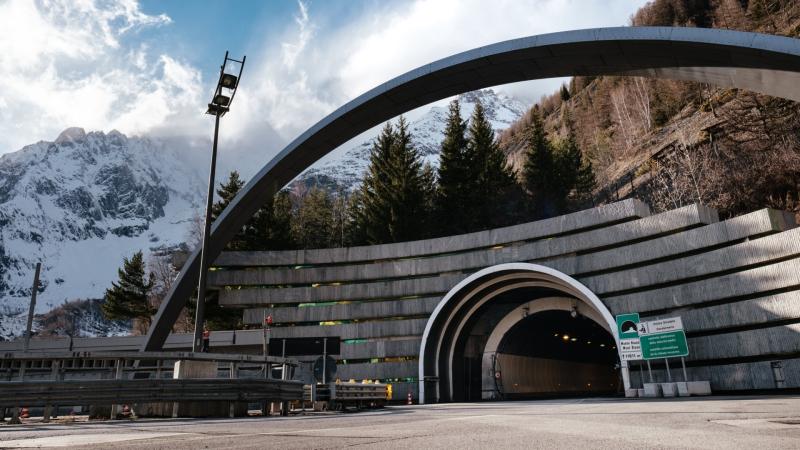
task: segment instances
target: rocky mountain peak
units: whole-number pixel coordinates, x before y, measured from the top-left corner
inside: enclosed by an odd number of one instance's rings
[[[70,142],[77,142],[85,140],[86,136],[86,133],[84,129],[79,127],[70,127],[61,132],[53,143],[58,144],[62,144]]]
[[[100,297],[114,278],[123,258],[138,250],[150,252],[179,245],[186,239],[190,221],[201,207],[205,188],[202,174],[185,162],[193,157],[188,151],[152,138],[127,137],[118,131],[92,133],[78,127],[65,129],[53,142],[42,141],[0,157],[0,339],[17,333],[16,320],[27,306],[35,263],[43,262],[42,285],[36,312],[44,312],[66,301]]]
[[[369,153],[376,134],[360,144],[347,148],[339,149],[304,172],[293,181],[291,186],[318,186],[326,189],[351,191],[359,185],[369,161]],[[514,122],[524,115],[527,108],[521,102],[490,89],[485,89],[462,94],[457,97],[460,103],[462,119],[468,120],[472,114],[476,104],[480,102],[496,134],[507,128]],[[410,122],[409,128],[412,134],[412,143],[426,162],[438,168],[440,147],[445,127],[448,107],[444,104],[432,106],[426,113]]]

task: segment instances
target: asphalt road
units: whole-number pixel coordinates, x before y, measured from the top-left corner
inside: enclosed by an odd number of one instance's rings
[[[390,407],[383,410],[354,413],[282,417],[199,420],[148,420],[59,424],[0,425],[0,448],[51,446],[82,448],[215,449],[238,448],[338,448],[355,446],[381,448],[585,448],[718,448],[722,449],[741,448],[755,449],[800,448],[800,397],[766,397],[712,398],[667,400],[581,399],[491,403],[480,403]]]

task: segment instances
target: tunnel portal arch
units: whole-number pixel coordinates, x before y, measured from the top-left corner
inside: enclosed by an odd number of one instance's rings
[[[619,343],[616,331],[616,322],[610,311],[594,293],[572,277],[551,268],[531,263],[507,263],[486,268],[471,275],[452,288],[439,303],[427,322],[422,339],[419,358],[419,400],[424,403],[459,400],[458,370],[454,365],[459,346],[463,346],[466,337],[465,332],[471,322],[477,320],[481,310],[507,293],[527,289],[537,289],[542,294],[533,300],[529,299],[518,302],[503,314],[501,319],[493,328],[486,344],[481,344],[483,357],[489,352],[496,352],[502,337],[520,321],[516,318],[519,311],[528,307],[526,315],[544,311],[572,311],[597,323],[611,335],[615,344]],[[629,387],[627,367],[623,362],[622,373],[625,388]],[[483,370],[488,362],[484,359],[481,364]],[[487,382],[484,378],[481,383],[484,388]]]
[[[669,27],[618,27],[570,31],[520,38],[481,47],[448,57],[405,73],[359,96],[324,118],[295,139],[261,169],[234,198],[213,224],[208,249],[209,261],[214,261],[230,240],[263,204],[269,198],[304,170],[337,147],[376,125],[417,107],[468,91],[520,81],[575,75],[640,75],[708,82],[719,86],[740,88],[800,101],[800,40],[778,36],[729,30]],[[195,288],[200,270],[199,249],[190,255],[159,308],[141,348],[147,352],[161,349],[179,315]]]

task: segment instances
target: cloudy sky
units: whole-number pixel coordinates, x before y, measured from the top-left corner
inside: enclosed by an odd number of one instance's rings
[[[236,1],[76,0],[0,0],[0,147],[0,155],[40,140],[53,140],[66,126],[105,131],[116,129],[130,135],[184,136],[200,139],[210,139],[211,117],[203,116],[225,49],[235,57],[247,54],[247,64],[232,112],[226,116],[220,144],[238,148],[262,163],[309,126],[349,100],[380,83],[419,66],[460,51],[508,39],[549,32],[581,28],[626,25],[631,15],[645,0],[309,0]],[[530,103],[557,87],[560,79],[503,86],[499,88]]]

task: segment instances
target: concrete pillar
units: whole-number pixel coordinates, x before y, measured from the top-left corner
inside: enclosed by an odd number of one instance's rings
[[[173,407],[173,417],[230,417],[232,411],[234,416],[243,416],[247,414],[247,402],[206,401],[208,402],[188,401],[190,402],[176,402]],[[183,360],[175,362],[175,367],[173,373],[173,378],[178,379],[200,379],[217,378],[218,367],[218,363],[214,361],[201,361]]]

